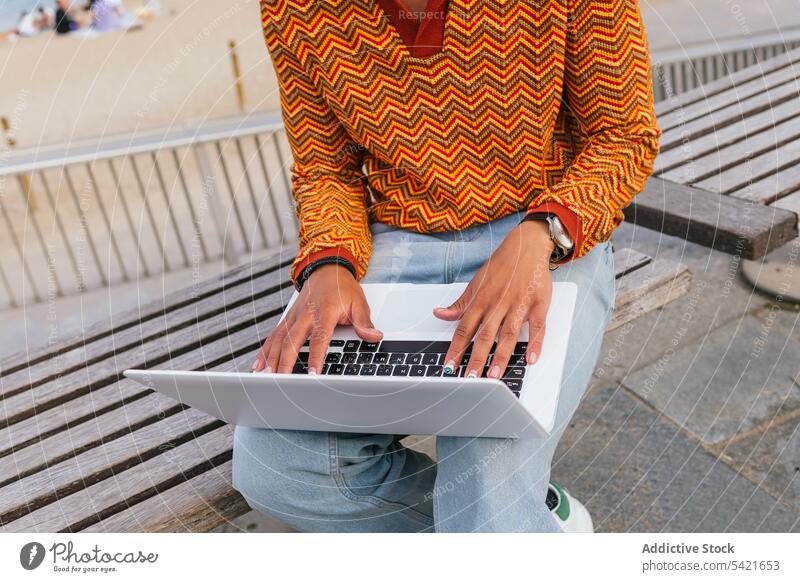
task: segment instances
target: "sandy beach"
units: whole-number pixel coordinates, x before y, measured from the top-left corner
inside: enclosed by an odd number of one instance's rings
[[[247,101],[246,110],[276,109],[277,105],[274,77],[261,35],[257,2],[240,0],[222,3],[211,0],[164,0],[160,3],[166,13],[137,30],[112,32],[98,37],[57,36],[49,33],[0,45],[0,114],[10,118],[20,147],[30,147],[154,127],[168,126],[176,122],[239,113],[227,43],[236,40]],[[130,10],[137,5],[129,1]]]
[[[237,0],[222,3],[211,0],[161,0],[165,14],[136,31],[114,32],[90,39],[49,34],[0,45],[0,114],[10,118],[20,147],[30,147],[135,130],[239,113],[227,43],[236,40],[242,72],[247,111],[276,109],[278,105],[275,80],[261,35],[258,3],[254,0]],[[795,1],[752,0],[743,5],[729,0],[640,0],[652,50],[744,35],[775,29],[800,26],[800,12]],[[141,2],[128,1],[128,9],[134,10]]]

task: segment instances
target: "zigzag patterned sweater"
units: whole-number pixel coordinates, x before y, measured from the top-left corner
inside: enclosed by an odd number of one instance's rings
[[[300,226],[300,250],[292,271],[294,279],[309,262],[336,254],[354,264],[360,278],[367,270],[371,245],[369,221],[421,232],[456,230],[497,219],[522,209],[553,212],[561,218],[577,243],[571,259],[585,255],[596,243],[607,240],[623,218],[622,210],[643,188],[657,154],[660,132],[655,118],[648,48],[637,0],[449,0],[441,28],[441,47],[422,56],[406,44],[384,8],[386,0],[261,0],[261,14],[265,38],[279,82],[283,118],[293,155],[292,184]]]

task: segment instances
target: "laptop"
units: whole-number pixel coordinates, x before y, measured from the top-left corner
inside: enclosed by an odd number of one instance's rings
[[[577,292],[575,283],[554,282],[542,351],[535,365],[526,365],[527,329],[523,328],[510,363],[501,379],[464,378],[467,355],[454,375],[444,376],[443,363],[456,323],[439,320],[432,313],[433,307],[451,304],[466,288],[467,283],[441,284],[363,284],[375,326],[385,334],[381,343],[362,342],[349,325],[336,328],[320,375],[305,374],[309,345],[303,346],[292,374],[157,370],[126,370],[125,376],[228,423],[261,428],[408,435],[439,435],[473,437],[539,438],[547,436],[553,429]],[[298,298],[296,291],[286,309]]]

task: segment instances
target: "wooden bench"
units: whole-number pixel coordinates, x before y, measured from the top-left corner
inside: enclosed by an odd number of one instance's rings
[[[746,259],[758,259],[798,237],[797,215],[800,211],[800,76],[800,48],[659,103],[656,108],[659,124],[663,132],[660,142],[661,150],[646,188],[626,211],[626,218],[640,225],[680,237]]]
[[[277,256],[234,269],[219,278],[205,281],[86,330],[71,341],[5,362],[0,372],[0,532],[145,531],[208,531],[250,509],[231,486],[232,427],[132,382],[120,374],[128,368],[248,370],[254,353],[277,321],[293,290],[288,278],[289,258]],[[685,294],[692,278],[687,268],[663,259],[653,260],[629,248],[615,251],[618,294],[612,329]]]

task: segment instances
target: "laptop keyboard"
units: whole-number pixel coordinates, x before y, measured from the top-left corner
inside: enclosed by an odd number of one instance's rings
[[[361,340],[331,340],[321,373],[326,375],[425,377],[463,377],[466,373],[466,368],[472,349],[472,343],[470,343],[459,365],[452,375],[444,374],[444,360],[450,345],[450,341],[434,341],[386,340],[375,343],[366,342]],[[515,395],[519,396],[526,370],[525,353],[528,342],[518,342],[501,379]],[[293,373],[306,374],[309,352],[309,342],[305,343],[299,354]],[[495,343],[491,349],[481,376],[486,378],[496,347]]]

